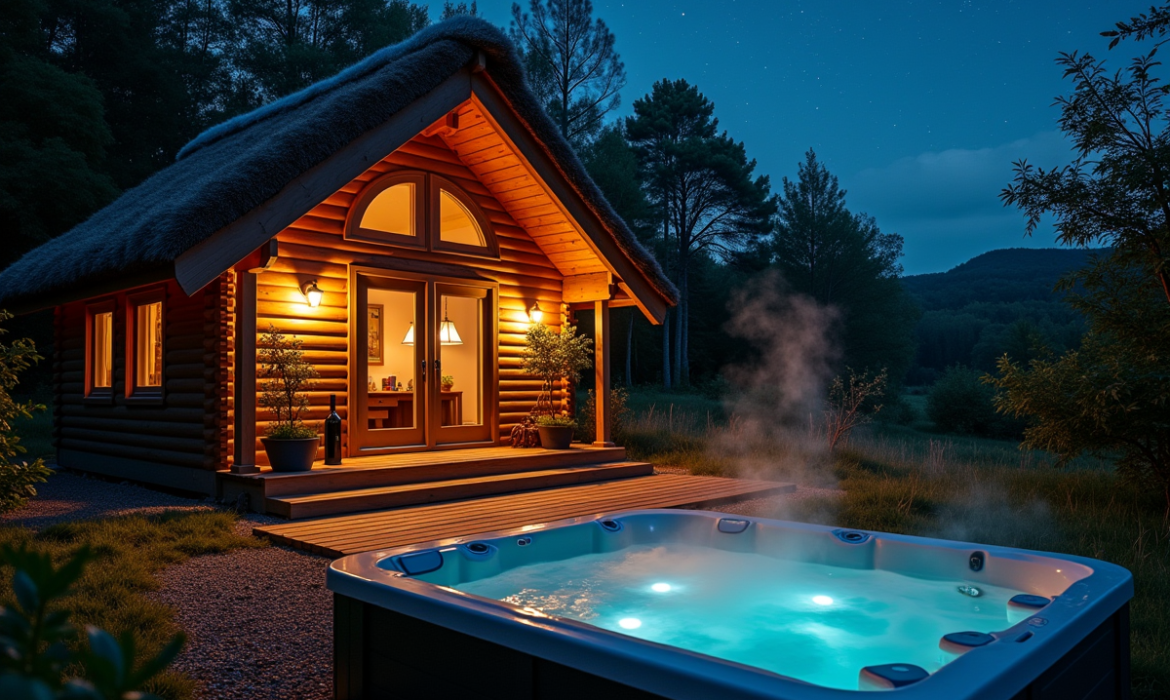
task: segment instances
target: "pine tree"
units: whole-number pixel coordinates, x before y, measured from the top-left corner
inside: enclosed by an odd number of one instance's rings
[[[756,162],[747,158],[745,146],[724,132],[720,133],[712,102],[684,80],[655,82],[651,94],[634,102],[634,116],[626,119],[626,130],[640,164],[646,184],[664,219],[663,238],[667,243],[681,300],[674,321],[673,356],[664,353],[663,376],[669,386],[671,375],[681,385],[689,384],[689,277],[694,257],[702,253],[722,257],[734,254],[768,232],[775,205],[767,176],[753,176]]]
[[[620,105],[619,93],[626,81],[625,69],[615,48],[615,38],[601,18],[594,20],[591,0],[530,0],[528,15],[517,2],[512,5],[511,37],[524,55],[531,86],[562,133],[570,142],[579,145],[597,133],[606,115]]]

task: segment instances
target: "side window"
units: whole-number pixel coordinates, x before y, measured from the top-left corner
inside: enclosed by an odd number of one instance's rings
[[[127,307],[128,332],[127,365],[127,396],[131,398],[161,398],[163,391],[165,310],[162,289],[133,296],[128,298]]]
[[[86,330],[86,397],[105,398],[112,397],[114,377],[114,305],[112,301],[87,307]]]

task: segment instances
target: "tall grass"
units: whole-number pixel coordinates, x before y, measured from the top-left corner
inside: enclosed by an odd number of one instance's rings
[[[853,435],[849,443],[831,457],[815,458],[802,475],[827,475],[844,493],[837,497],[807,499],[796,503],[787,516],[870,530],[947,538],[1098,558],[1126,567],[1135,575],[1136,595],[1131,604],[1132,685],[1135,698],[1170,698],[1170,525],[1160,495],[1118,478],[1108,461],[1084,457],[1061,469],[1047,453],[1019,450],[1013,442],[933,434],[906,427],[875,425]],[[737,417],[724,415],[719,403],[697,397],[654,394],[630,396],[635,412],[628,420],[624,439],[631,456],[660,464],[686,467],[694,473],[736,475],[753,463],[752,476],[767,475],[767,462],[775,462],[770,474],[780,479],[795,473],[790,461],[801,447],[779,444],[744,446],[736,437]],[[763,450],[758,455],[741,454],[746,449]]]

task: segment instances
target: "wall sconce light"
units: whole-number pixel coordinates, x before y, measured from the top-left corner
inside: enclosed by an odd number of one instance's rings
[[[408,345],[414,345],[414,326],[413,322],[411,322],[407,332],[401,344]]]
[[[319,306],[323,297],[323,293],[317,285],[317,280],[311,280],[302,285],[301,290],[307,300],[310,307],[315,308]]]
[[[542,323],[543,313],[535,301],[528,313],[529,319],[531,323],[537,324]]]

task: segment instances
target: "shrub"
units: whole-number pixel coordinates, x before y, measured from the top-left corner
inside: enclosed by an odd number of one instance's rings
[[[60,567],[54,566],[50,554],[31,551],[25,547],[4,546],[0,551],[0,561],[13,567],[12,592],[2,597],[16,601],[13,607],[0,607],[0,698],[67,698],[71,700],[147,700],[158,697],[140,692],[141,688],[166,668],[180,651],[186,638],[180,633],[174,636],[156,656],[136,664],[136,638],[129,631],[117,639],[97,626],[87,626],[85,631],[86,645],[79,645],[80,632],[69,622],[70,613],[60,608],[60,602],[80,578],[91,555],[85,547]]]
[[[610,393],[610,401],[612,428],[612,435],[615,442],[623,445],[626,435],[626,426],[630,411],[627,404],[629,396],[627,390],[623,387],[612,387]],[[578,427],[576,438],[582,442],[591,443],[595,441],[596,431],[594,392],[591,390],[586,392],[585,399],[577,409]]]
[[[997,413],[995,407],[996,389],[983,381],[981,372],[961,366],[955,366],[948,369],[931,388],[927,396],[927,415],[939,431],[990,437],[1018,437],[1022,431],[1022,423]]]
[[[576,385],[581,372],[591,366],[591,339],[577,334],[574,326],[566,324],[558,334],[541,323],[534,323],[527,332],[522,361],[524,371],[541,379],[543,383],[541,393],[532,413],[536,415],[553,415],[557,412],[552,403],[552,394],[555,381],[564,378],[572,385]]]
[[[21,444],[13,424],[16,419],[31,419],[35,411],[45,411],[45,406],[31,401],[19,402],[12,398],[11,393],[18,383],[20,374],[42,358],[36,351],[33,341],[26,337],[9,344],[0,343],[0,512],[12,510],[24,504],[29,497],[36,495],[35,484],[44,482],[51,472],[44,464],[43,459],[38,458],[30,462],[19,457],[27,451]],[[11,319],[11,314],[0,310],[0,321]],[[0,328],[0,334],[7,332]]]

